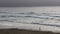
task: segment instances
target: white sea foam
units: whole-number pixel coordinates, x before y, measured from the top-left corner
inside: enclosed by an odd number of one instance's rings
[[[55,31],[59,32],[60,30],[57,30],[60,29],[60,7],[0,7],[0,25],[3,27],[0,27],[1,28],[15,28],[22,29],[26,29],[30,30],[28,29],[33,30],[37,30],[40,31],[38,30],[46,31],[50,31],[57,32]],[[58,29],[56,29],[56,28],[57,28]]]

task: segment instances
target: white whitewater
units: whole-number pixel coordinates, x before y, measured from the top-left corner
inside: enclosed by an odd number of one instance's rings
[[[13,28],[24,29],[30,30],[43,31],[49,31],[56,32],[60,32],[60,7],[0,7],[0,28],[3,29]]]

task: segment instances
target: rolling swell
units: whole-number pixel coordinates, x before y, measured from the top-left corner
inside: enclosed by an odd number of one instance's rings
[[[40,24],[45,25],[49,26],[47,25],[52,26],[59,26],[60,28],[60,26],[55,24],[56,25],[51,24],[47,23],[49,24],[41,23],[42,22],[43,22],[47,20],[59,20],[60,16],[60,14],[56,14],[48,13],[40,13],[40,14],[32,12],[22,13],[14,13],[4,12],[0,12],[0,22],[14,22],[21,23],[34,24],[39,24],[42,25]],[[3,13],[3,14],[2,15],[2,13]],[[30,18],[31,18],[31,19],[30,20]],[[24,20],[25,20],[25,21],[24,22]],[[31,20],[33,21],[30,21]],[[41,22],[41,20],[42,20],[42,21]]]

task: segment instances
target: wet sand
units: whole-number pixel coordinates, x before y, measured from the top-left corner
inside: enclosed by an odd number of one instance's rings
[[[3,29],[5,30],[0,30],[0,34],[60,34],[60,33],[56,33],[48,32],[36,31],[28,30],[24,30],[12,29]]]

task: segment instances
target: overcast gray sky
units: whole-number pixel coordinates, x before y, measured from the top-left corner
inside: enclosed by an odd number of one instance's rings
[[[21,6],[19,7],[24,6],[60,6],[60,0],[0,0],[0,8],[2,6],[6,6],[10,7],[14,6],[12,7],[17,6]]]

